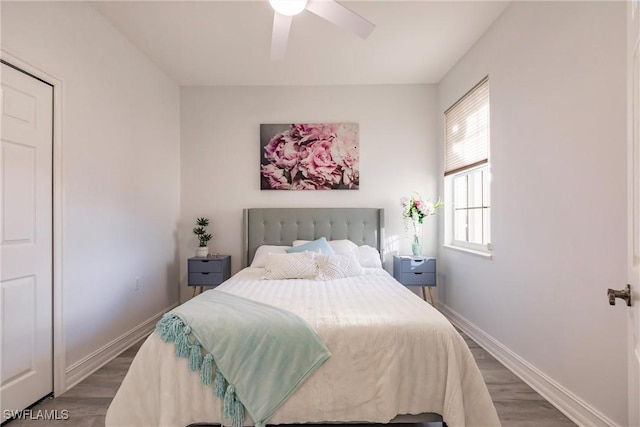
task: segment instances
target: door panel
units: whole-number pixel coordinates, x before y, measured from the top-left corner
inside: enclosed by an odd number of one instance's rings
[[[628,281],[632,289],[632,305],[629,309],[628,326],[628,376],[629,380],[628,397],[628,426],[640,426],[640,16],[638,16],[638,0],[633,0],[627,3],[628,24],[627,51],[628,92],[629,96],[628,107],[628,156],[629,160],[628,175],[628,234],[629,238],[628,247]]]
[[[2,299],[11,303],[4,305],[2,322],[5,333],[3,335],[3,348],[11,347],[11,350],[6,352],[3,358],[2,380],[3,384],[20,380],[22,377],[31,376],[35,371],[34,361],[37,350],[31,337],[35,336],[35,308],[34,304],[35,298],[35,289],[36,281],[34,275],[26,277],[4,281],[2,288]]]
[[[0,327],[1,377],[0,400],[4,422],[5,410],[21,410],[53,391],[52,325],[52,141],[53,87],[2,63],[0,102],[1,125],[0,142],[0,278]]]
[[[2,208],[3,217],[2,244],[33,243],[35,235],[34,219],[35,211],[36,158],[37,153],[35,147],[27,146],[4,140],[2,144],[3,178],[4,183],[3,187]]]

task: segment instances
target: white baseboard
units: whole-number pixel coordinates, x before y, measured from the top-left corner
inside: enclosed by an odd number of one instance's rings
[[[150,318],[109,343],[73,364],[66,369],[66,382],[65,391],[70,389],[115,358],[138,341],[149,335],[154,329],[157,322],[163,314],[177,306],[178,302],[158,313]]]
[[[456,326],[531,387],[538,393],[579,426],[616,426],[616,423],[581,399],[496,340],[474,324],[444,304],[439,304],[440,311]]]

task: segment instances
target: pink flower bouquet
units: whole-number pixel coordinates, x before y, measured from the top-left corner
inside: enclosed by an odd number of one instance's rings
[[[403,210],[402,215],[405,222],[405,228],[408,228],[408,223],[411,222],[413,230],[413,240],[415,244],[419,244],[419,224],[422,224],[426,217],[437,214],[437,210],[443,206],[443,203],[439,200],[435,203],[423,200],[419,194],[415,193],[409,198],[405,197],[401,198],[401,205]]]

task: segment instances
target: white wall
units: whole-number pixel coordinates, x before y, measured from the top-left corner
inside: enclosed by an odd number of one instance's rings
[[[491,105],[492,219],[493,261],[445,248],[440,249],[440,298],[450,308],[579,399],[589,407],[620,426],[626,423],[626,308],[608,306],[606,288],[622,288],[625,283],[626,160],[625,113],[625,2],[513,2],[485,35],[447,75],[438,86],[438,114],[442,112],[484,76],[489,74]]]
[[[180,251],[183,300],[192,294],[186,287],[186,258],[194,256],[197,242],[191,231],[196,217],[205,215],[211,219],[214,238],[210,244],[211,251],[232,255],[232,271],[240,269],[242,209],[254,207],[385,207],[387,248],[391,253],[410,253],[410,240],[405,237],[399,201],[402,196],[418,190],[424,197],[437,198],[437,128],[435,87],[427,85],[410,86],[255,87],[184,87],[181,92],[182,141]],[[360,156],[361,182],[359,190],[307,191],[260,191],[260,160],[259,127],[260,123],[288,123],[292,122],[355,122],[360,124]],[[434,254],[436,249],[436,220],[424,227],[425,254]]]
[[[63,214],[62,257],[63,317],[67,368],[81,363],[103,347],[167,308],[178,299],[177,223],[179,215],[180,145],[179,88],[90,6],[83,2],[2,2],[2,48],[17,58],[61,80],[63,87],[62,124],[62,172]],[[141,277],[141,290],[134,291],[135,277]]]

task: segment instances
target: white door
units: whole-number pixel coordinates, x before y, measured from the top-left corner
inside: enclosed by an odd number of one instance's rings
[[[628,221],[628,282],[631,286],[632,296],[632,305],[629,309],[628,329],[629,365],[628,369],[629,381],[629,426],[640,426],[640,8],[638,0],[628,1],[628,35],[627,52],[629,97],[628,104],[628,154],[629,162],[628,175],[629,183],[628,204],[629,208]]]
[[[1,405],[3,422],[7,414],[5,410],[21,410],[53,391],[52,324],[52,141],[53,87],[3,63],[0,76],[1,85],[0,100],[1,127],[0,132],[0,276],[1,291],[0,298]]]

